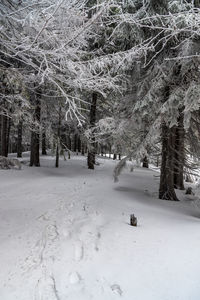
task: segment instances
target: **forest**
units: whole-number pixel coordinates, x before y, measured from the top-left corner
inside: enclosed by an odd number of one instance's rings
[[[199,220],[200,214],[200,61],[200,0],[1,0],[0,5],[0,220],[2,248],[0,252],[3,267],[0,273],[0,299],[5,300],[79,300],[100,299],[149,300],[197,300],[200,296],[199,278],[200,262],[198,250],[200,246]]]

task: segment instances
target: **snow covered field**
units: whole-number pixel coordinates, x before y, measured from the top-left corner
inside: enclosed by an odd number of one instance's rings
[[[93,171],[86,168],[85,157],[75,156],[70,160],[62,161],[59,169],[54,168],[55,161],[50,157],[41,158],[41,168],[30,168],[24,165],[22,171],[12,170],[0,170],[0,239],[1,243],[0,252],[1,265],[0,274],[0,300],[7,300],[112,300],[116,299],[131,300],[194,300],[200,299],[200,212],[196,210],[191,201],[173,202],[155,199],[158,188],[158,180],[157,173],[147,169],[137,168],[132,174],[127,170],[121,175],[119,183],[113,183],[112,178],[113,168],[116,162],[108,159],[99,159],[100,165]],[[129,226],[129,217],[133,212],[138,219],[138,227]]]

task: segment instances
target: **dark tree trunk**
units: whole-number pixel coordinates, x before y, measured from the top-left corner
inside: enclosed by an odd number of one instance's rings
[[[56,154],[56,162],[55,167],[58,168],[59,166],[59,161],[60,147],[60,143],[61,131],[60,133],[61,129],[61,107],[60,105],[59,110],[58,122],[57,135],[57,139]]]
[[[42,135],[42,155],[47,155],[46,146],[46,134],[45,130],[43,130]]]
[[[199,8],[200,6],[200,0],[194,0],[194,7]]]
[[[8,118],[7,131],[6,141],[6,145],[7,149],[6,150],[8,156],[9,151],[10,137],[10,133],[12,121],[11,118]]]
[[[113,155],[113,160],[116,160],[117,158],[117,156],[115,152]]]
[[[40,165],[40,157],[39,153],[40,139],[39,127],[38,125],[34,127],[31,133],[31,147],[30,162],[30,166],[34,166],[39,167]],[[40,121],[41,104],[40,99],[40,94],[37,90],[37,96],[36,94],[32,95],[33,97],[33,102],[35,106],[34,115],[34,119],[39,125]]]
[[[31,135],[31,147],[30,162],[30,166],[34,166],[39,167],[40,165],[39,147],[39,133],[35,131],[32,130]]]
[[[160,177],[159,198],[161,199],[178,201],[174,188],[174,175],[173,154],[173,129],[169,128],[164,122],[162,125],[162,154],[161,173]]]
[[[119,160],[121,160],[121,154],[118,155]]]
[[[101,156],[103,156],[104,152],[103,146],[101,146]]]
[[[112,149],[110,144],[109,149],[109,158],[111,158]]]
[[[2,121],[1,138],[1,155],[7,157],[8,153],[7,137],[8,125],[8,117],[4,115],[2,115]]]
[[[67,135],[67,148],[70,150],[72,150],[71,143],[71,139],[70,135]]]
[[[78,136],[77,143],[78,152],[81,153],[81,141],[80,136]]]
[[[86,155],[88,153],[88,149],[86,144],[85,146],[85,151]]]
[[[73,151],[76,152],[77,150],[77,134],[74,135],[74,140]]]
[[[97,94],[95,93],[92,94],[92,99],[90,111],[90,127],[93,127],[95,125],[96,119],[96,114],[97,98]],[[94,169],[95,159],[95,138],[93,135],[92,139],[92,143],[88,152],[88,161],[87,159],[88,165],[88,169]]]
[[[22,134],[23,122],[20,120],[18,124],[17,130],[18,129],[17,144],[17,157],[21,158],[22,156]]]
[[[81,153],[84,157],[85,151],[85,145],[82,141],[81,146]]]
[[[145,168],[149,168],[149,164],[147,156],[146,155],[143,159],[142,163],[144,164],[142,166]]]
[[[175,142],[174,149],[174,187],[181,190],[184,190],[184,178],[183,174],[184,160],[184,138],[185,134],[183,122],[183,118],[184,118],[182,113],[180,113],[180,116],[178,120],[178,125],[175,129],[174,135],[175,133],[174,142]]]
[[[2,115],[0,115],[0,157],[2,154]]]

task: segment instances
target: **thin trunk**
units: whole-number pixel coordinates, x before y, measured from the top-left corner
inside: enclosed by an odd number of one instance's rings
[[[117,156],[115,152],[113,155],[113,160],[116,160],[117,158]]]
[[[85,151],[85,145],[82,141],[81,146],[81,153],[84,157]]]
[[[75,134],[74,137],[74,144],[73,151],[76,152],[77,150],[77,134]]]
[[[55,167],[58,168],[59,166],[59,159],[60,145],[60,141],[61,133],[60,135],[61,127],[61,105],[59,108],[59,114],[57,133],[57,139],[56,154],[56,162]]]
[[[101,148],[101,156],[103,156],[104,152],[102,145]]]
[[[2,154],[2,115],[0,115],[0,157]]]
[[[44,129],[43,128],[42,137],[42,155],[47,155],[46,146],[46,133]]]
[[[6,148],[7,156],[8,156],[9,151],[10,137],[11,124],[12,122],[11,118],[8,118],[7,131],[6,140],[6,144],[7,150]]]
[[[111,158],[112,149],[110,145],[109,148],[109,158]]]
[[[66,140],[66,145],[69,150],[72,150],[71,143],[71,139],[70,135],[67,135]]]
[[[17,157],[21,158],[22,156],[22,134],[23,122],[20,120],[18,124],[17,130],[18,129],[17,144]]]
[[[81,153],[81,141],[80,136],[78,136],[77,141],[77,148],[79,153]]]
[[[31,147],[30,162],[30,166],[34,166],[39,167],[40,165],[40,158],[39,153],[40,139],[39,126],[37,125],[31,132]],[[40,121],[40,114],[41,110],[40,95],[38,91],[36,92],[38,92],[37,96],[35,93],[33,96],[33,102],[35,105],[34,115],[34,119],[39,125]]]
[[[92,94],[92,99],[90,111],[90,127],[93,127],[95,125],[96,119],[96,114],[97,98],[97,94],[95,93]],[[95,159],[95,138],[93,135],[92,139],[92,143],[88,152],[88,161],[87,159],[88,165],[88,169],[94,169]]]
[[[4,115],[2,115],[2,123],[1,138],[1,155],[7,157],[8,151],[7,153],[8,148],[7,143],[7,138],[8,122],[8,117]]]

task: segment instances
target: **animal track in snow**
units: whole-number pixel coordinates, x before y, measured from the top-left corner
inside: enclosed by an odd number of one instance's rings
[[[120,286],[121,285],[116,284],[114,284],[110,286],[111,289],[114,293],[119,295],[122,296],[123,291],[122,290]]]
[[[70,284],[75,285],[73,284],[77,284],[81,281],[81,277],[79,273],[77,272],[73,272],[69,274],[69,280]]]
[[[83,259],[84,257],[84,248],[82,243],[81,241],[79,242],[75,245],[74,257],[76,261],[79,261]]]
[[[59,300],[60,298],[56,287],[56,283],[55,279],[53,275],[49,276],[46,276],[42,277],[39,279],[35,288],[35,295],[34,299],[37,300]]]

